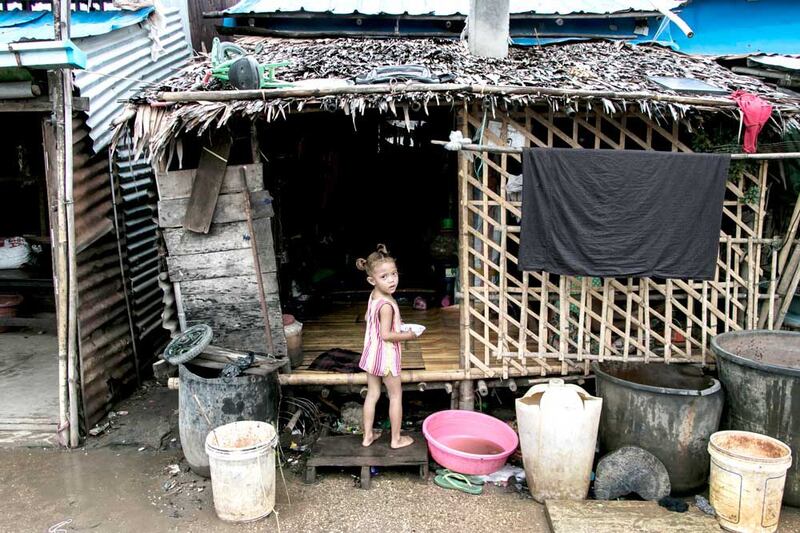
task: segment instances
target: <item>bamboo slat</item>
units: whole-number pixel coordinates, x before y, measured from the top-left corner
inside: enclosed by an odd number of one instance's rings
[[[490,133],[484,111],[476,105],[470,108],[463,134],[483,146],[507,147],[508,132],[518,132],[523,145],[512,149],[460,152],[459,175],[462,203],[461,231],[463,300],[462,305],[462,366],[475,372],[541,374],[588,371],[589,361],[709,362],[709,343],[716,333],[758,325],[759,301],[768,299],[767,309],[775,310],[763,319],[771,327],[780,322],[782,308],[775,304],[781,293],[777,270],[783,265],[780,256],[772,251],[777,241],[763,238],[767,163],[762,161],[756,173],[747,169],[727,182],[716,272],[713,280],[598,279],[558,276],[544,272],[520,272],[518,266],[519,222],[522,212],[520,198],[508,192],[507,184],[521,158],[517,148],[556,146],[587,148],[692,151],[682,139],[680,123],[660,124],[635,110],[611,116],[598,108],[575,117],[530,108],[490,118],[501,126]],[[751,187],[759,187],[759,201],[750,204],[746,198]],[[772,268],[761,268],[761,256],[769,250]]]

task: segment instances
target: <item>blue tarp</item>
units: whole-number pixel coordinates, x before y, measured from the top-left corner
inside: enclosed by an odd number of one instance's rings
[[[800,3],[796,0],[775,0],[756,2],[745,0],[705,0],[691,3],[678,12],[680,16],[694,31],[694,37],[688,38],[673,23],[665,22],[656,39],[682,52],[689,54],[734,55],[767,54],[784,54],[788,55],[800,53]]]
[[[53,18],[52,13],[48,11],[25,11],[16,10],[0,13],[0,43],[5,44],[26,41],[45,41],[54,39]],[[152,11],[153,7],[147,7],[134,11],[79,11],[71,13],[70,37],[74,39],[106,34],[115,30],[137,24],[145,20]]]

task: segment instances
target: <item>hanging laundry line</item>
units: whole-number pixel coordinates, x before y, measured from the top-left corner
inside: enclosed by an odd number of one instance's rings
[[[523,150],[522,148],[498,146],[494,145],[484,145],[468,143],[463,143],[455,141],[431,140],[431,143],[435,145],[446,146],[448,150],[480,152],[504,154],[522,154]],[[800,159],[800,152],[784,152],[782,153],[757,153],[753,154],[745,153],[734,153],[730,154],[732,160],[766,160],[789,159]]]

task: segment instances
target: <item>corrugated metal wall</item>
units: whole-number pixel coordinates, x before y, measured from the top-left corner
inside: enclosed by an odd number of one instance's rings
[[[89,99],[89,109],[87,122],[94,145],[94,150],[98,152],[109,144],[113,133],[111,123],[119,114],[125,105],[122,100],[130,96],[144,84],[157,82],[173,74],[185,65],[192,53],[191,47],[183,28],[180,11],[168,8],[165,12],[165,31],[159,36],[160,44],[163,49],[156,58],[152,57],[153,45],[147,25],[138,25],[116,30],[104,35],[75,40],[77,45],[87,54],[87,65],[85,70],[75,72],[75,84],[81,96]]]
[[[137,370],[127,308],[116,233],[114,227],[111,183],[107,153],[94,154],[92,148],[93,143],[84,116],[73,120],[75,229],[77,245],[77,261],[79,342],[83,419],[87,429],[101,419],[114,403],[137,384]]]
[[[161,239],[157,223],[157,195],[155,177],[152,167],[142,158],[136,160],[130,136],[123,136],[117,147],[113,160],[113,170],[117,187],[117,213],[126,283],[129,296],[135,341],[140,368],[143,372],[153,361],[168,340],[168,332],[162,326],[163,301],[164,293],[158,282],[161,258],[160,249]]]

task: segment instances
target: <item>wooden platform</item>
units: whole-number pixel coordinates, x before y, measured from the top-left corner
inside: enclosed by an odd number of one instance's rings
[[[548,500],[545,505],[547,518],[553,533],[613,533],[635,531],[641,533],[718,533],[722,531],[715,518],[704,514],[694,507],[683,513],[671,512],[652,501],[600,501],[588,500],[578,501]]]
[[[314,482],[316,475],[316,468],[322,466],[361,466],[361,488],[370,489],[370,467],[419,466],[421,476],[424,480],[428,476],[428,460],[427,447],[423,434],[413,433],[408,434],[414,441],[410,446],[398,449],[392,449],[389,445],[389,432],[385,431],[370,447],[361,446],[362,435],[348,435],[320,437],[311,449],[311,454],[306,464],[306,471],[305,482],[310,483]]]
[[[448,309],[436,308],[419,312],[409,307],[401,307],[401,315],[405,323],[416,323],[424,325],[427,329],[421,337],[415,340],[405,342],[403,346],[402,367],[406,370],[446,370],[459,368],[459,313],[457,308]],[[304,357],[303,364],[295,371],[300,372],[308,371],[307,366],[320,354],[332,348],[341,348],[361,352],[364,340],[366,301],[363,305],[341,306],[330,312],[315,318],[305,320],[303,328],[303,341]]]

